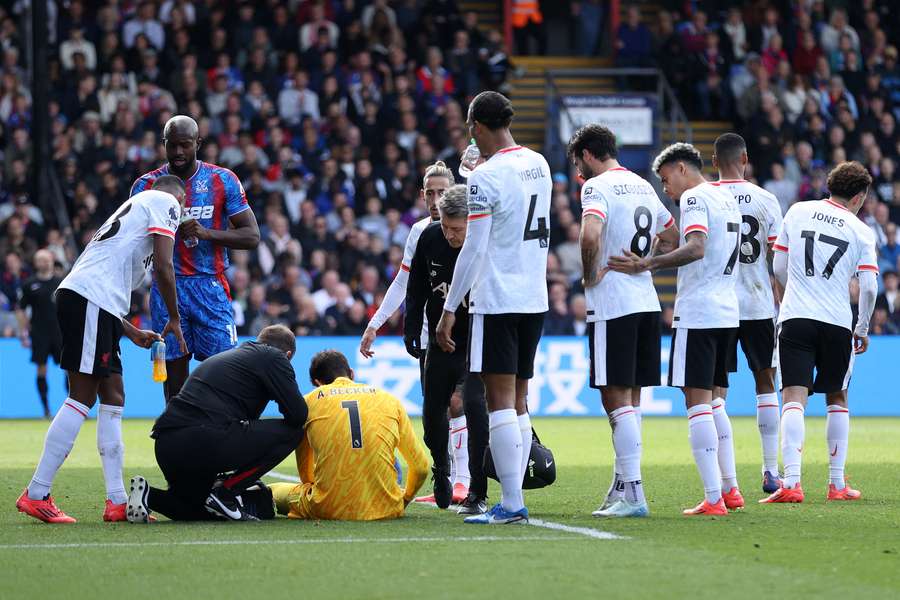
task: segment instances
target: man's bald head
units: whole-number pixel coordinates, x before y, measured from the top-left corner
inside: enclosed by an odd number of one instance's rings
[[[193,118],[185,115],[178,115],[169,119],[166,123],[163,134],[163,141],[169,165],[169,172],[183,179],[189,178],[196,172],[197,164],[197,153],[201,143],[198,124]]]
[[[197,140],[199,134],[199,127],[196,121],[192,118],[186,115],[176,115],[168,120],[165,125],[163,135],[164,140],[176,137],[189,137]]]

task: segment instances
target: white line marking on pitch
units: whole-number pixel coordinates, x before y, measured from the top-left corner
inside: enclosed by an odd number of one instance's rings
[[[392,544],[424,542],[516,542],[524,540],[531,541],[575,541],[581,538],[570,536],[483,536],[459,537],[409,537],[387,538],[357,538],[353,537],[276,540],[206,540],[151,542],[103,542],[32,544],[0,544],[0,550],[39,549],[121,548],[130,547],[208,546],[237,545],[296,545],[319,544],[354,544],[359,543]]]
[[[558,523],[546,521],[539,519],[530,518],[528,524],[534,526],[553,530],[582,535],[596,539],[611,540],[616,540],[627,539],[626,537],[604,531],[583,527],[570,526]],[[293,482],[300,482],[299,478],[293,475],[285,474],[273,471],[268,473],[268,476],[278,479]],[[423,504],[437,508],[436,504],[430,503],[419,503]]]

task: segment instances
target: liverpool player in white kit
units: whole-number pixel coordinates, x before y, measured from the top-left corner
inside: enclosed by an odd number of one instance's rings
[[[162,337],[153,331],[138,330],[123,317],[129,312],[131,291],[141,285],[150,266],[154,267],[157,283],[170,315],[162,336],[173,333],[184,351],[186,346],[181,329],[176,297],[172,257],[175,237],[185,196],[184,184],[176,176],[163,176],[154,181],[153,189],[133,195],[99,229],[57,290],[57,314],[63,341],[60,365],[68,374],[69,395],[49,426],[40,460],[30,484],[15,503],[18,510],[45,522],[68,523],[76,521],[56,507],[50,493],[54,478],[70,451],[84,421],[99,395],[101,404],[98,415],[97,439],[107,490],[106,507],[103,516],[104,521],[125,521],[126,496],[122,475],[124,452],[121,430],[124,393],[118,340],[123,334],[138,346],[147,348]]]
[[[764,492],[770,494],[777,490],[781,483],[778,471],[778,449],[779,411],[778,398],[775,388],[775,305],[767,257],[782,226],[781,206],[775,196],[754,184],[743,179],[748,157],[744,138],[734,133],[725,133],[716,139],[713,163],[718,171],[720,179],[717,183],[733,195],[741,213],[741,245],[739,257],[740,267],[737,282],[737,291],[740,313],[740,324],[733,351],[730,372],[737,372],[737,342],[739,342],[755,380],[757,407],[757,421],[763,454],[762,487]],[[726,389],[716,387],[713,392],[713,411],[720,439],[725,435],[731,438],[731,425],[724,408]],[[724,461],[734,470],[734,456],[721,456],[726,445],[720,444],[720,467],[725,473]]]
[[[482,92],[470,103],[467,125],[485,161],[469,176],[469,210],[467,236],[456,263],[450,288],[436,332],[437,341],[445,351],[452,352],[454,348],[451,332],[455,321],[454,313],[470,289],[471,333],[469,337],[469,364],[471,372],[480,373],[485,384],[489,414],[490,448],[502,490],[501,501],[484,514],[465,518],[466,523],[496,524],[528,522],[528,512],[524,504],[522,484],[530,453],[532,432],[526,405],[528,380],[533,376],[534,360],[548,306],[546,271],[549,242],[551,183],[549,166],[543,156],[515,144],[509,130],[514,111],[508,99],[496,92]]]
[[[779,316],[778,357],[782,383],[783,408],[781,427],[784,473],[783,486],[760,503],[802,502],[805,496],[801,486],[801,455],[805,436],[804,413],[808,397],[811,393],[825,393],[827,409],[826,432],[829,452],[829,473],[828,500],[857,500],[862,495],[846,483],[844,469],[848,450],[849,420],[847,392],[855,355],[866,351],[868,344],[868,328],[877,292],[877,258],[873,232],[856,215],[866,198],[872,179],[865,167],[856,162],[845,162],[834,168],[828,176],[827,184],[831,197],[825,200],[796,203],[785,216],[782,230],[775,244],[774,271],[780,282],[786,286]],[[855,274],[858,278],[860,293],[857,325],[853,330],[849,290],[850,281]]]
[[[638,257],[647,257],[656,245],[652,242],[658,234],[665,244],[674,248],[678,242],[679,234],[673,217],[660,201],[651,184],[618,164],[615,134],[603,126],[589,125],[578,130],[568,143],[568,155],[585,182],[582,187],[582,215],[580,240],[586,299],[592,387],[600,390],[601,399],[611,425],[615,458],[613,482],[603,504],[593,515],[599,517],[643,517],[649,514],[643,490],[640,468],[641,451],[640,396],[642,387],[660,385],[660,306],[650,272],[628,274],[607,271],[608,257],[628,247]]]
[[[703,159],[692,145],[680,143],[668,147],[654,160],[653,169],[659,175],[666,193],[680,205],[682,234],[680,247],[670,253],[643,258],[630,251],[621,257],[611,257],[608,264],[612,270],[634,273],[661,268],[678,267],[676,300],[674,312],[674,332],[669,362],[669,385],[682,388],[687,408],[691,447],[704,487],[705,499],[694,508],[685,510],[684,515],[727,515],[727,508],[741,508],[744,504],[734,473],[721,473],[718,459],[720,440],[713,414],[712,391],[715,386],[728,387],[728,367],[734,339],[739,325],[739,310],[735,288],[737,276],[741,218],[735,199],[718,185],[706,182],[701,173]],[[727,445],[733,457],[733,440],[728,436],[720,441]]]

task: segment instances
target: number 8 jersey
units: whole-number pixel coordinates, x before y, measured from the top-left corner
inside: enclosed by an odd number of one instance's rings
[[[476,169],[468,179],[469,223],[490,216],[491,226],[487,248],[470,294],[470,312],[479,314],[542,313],[548,310],[546,271],[549,246],[550,209],[552,186],[549,166],[543,156],[525,147],[515,146],[498,151]]]
[[[681,230],[681,244],[685,243],[687,234],[699,232],[707,236],[703,258],[679,268],[677,276],[677,293],[674,311],[673,327],[693,329],[724,328],[735,328],[739,326],[739,309],[736,287],[739,265],[738,259],[741,237],[741,215],[736,202],[730,192],[716,184],[703,183],[684,192],[680,198]]]
[[[775,251],[788,253],[788,279],[778,319],[779,323],[796,318],[805,318],[831,324],[851,330],[852,316],[849,289],[850,279],[859,271],[878,271],[874,235],[869,227],[842,205],[827,199],[818,201],[798,202],[790,208],[784,218],[782,230],[774,246]]]
[[[590,215],[597,217],[604,223],[600,243],[601,252],[598,263],[600,269],[607,267],[609,257],[621,254],[625,249],[645,258],[649,254],[653,239],[659,232],[674,225],[675,220],[659,199],[654,189],[646,180],[622,167],[616,167],[586,181],[581,189],[582,219]],[[608,271],[599,284],[585,290],[587,305],[587,322],[611,320],[630,314],[661,311],[651,273],[645,272],[634,275]]]

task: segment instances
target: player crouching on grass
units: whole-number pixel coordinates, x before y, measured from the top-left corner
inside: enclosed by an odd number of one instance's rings
[[[877,293],[877,257],[874,236],[868,226],[856,217],[867,196],[872,179],[865,167],[857,162],[845,162],[834,168],[828,176],[827,184],[831,197],[824,200],[796,203],[785,215],[782,229],[774,245],[775,253],[773,269],[785,292],[779,315],[778,357],[782,383],[783,407],[781,429],[784,470],[783,486],[759,503],[796,503],[805,500],[800,483],[801,456],[805,435],[804,413],[809,394],[825,393],[827,409],[826,434],[829,450],[830,482],[826,500],[858,500],[862,494],[846,484],[844,469],[848,450],[849,424],[847,393],[855,355],[864,353],[868,346],[868,328]],[[854,274],[858,277],[860,293],[857,325],[853,331],[849,286]]]
[[[296,453],[300,484],[278,483],[271,485],[277,512],[295,519],[371,520],[399,518],[425,479],[428,471],[428,460],[401,402],[389,393],[353,380],[354,375],[345,356],[336,350],[325,350],[313,356],[309,371],[311,382],[317,387],[305,397],[309,410],[305,436]],[[399,487],[394,462],[397,449],[409,465],[405,490]]]
[[[264,488],[265,503],[248,505],[246,490],[256,487],[259,479],[286,458],[302,438],[307,409],[289,359],[294,355],[296,340],[291,330],[281,324],[263,328],[256,339],[207,359],[192,373],[179,392],[171,398],[153,428],[156,460],[169,485],[169,490],[151,488],[142,476],[132,477],[126,517],[131,522],[148,522],[151,511],[156,511],[173,520],[208,520],[214,518],[239,521],[251,521],[274,516],[270,493]],[[277,403],[284,419],[259,419],[271,398]],[[234,473],[222,479],[219,473]]]

